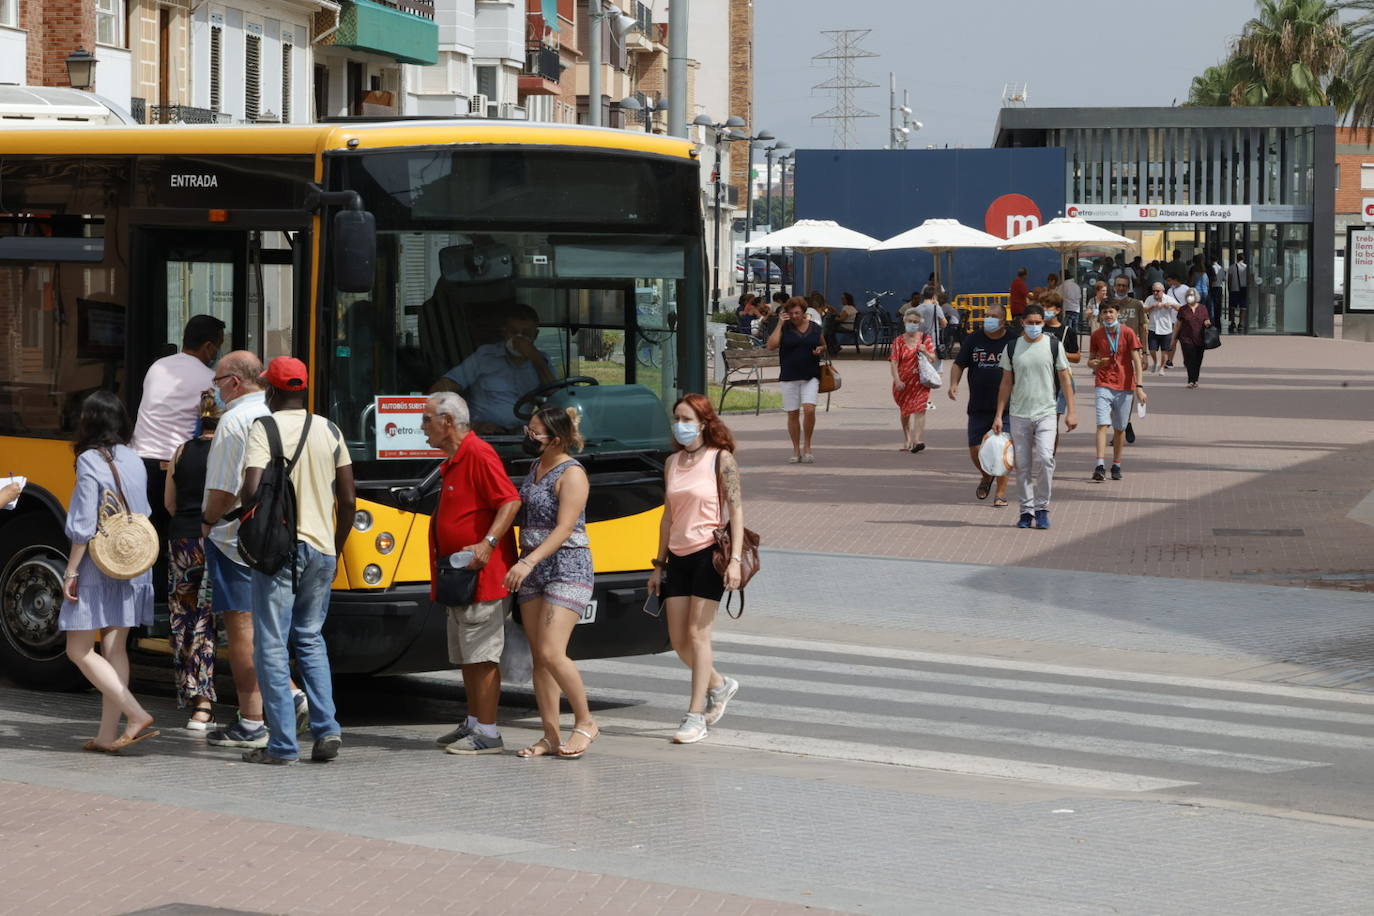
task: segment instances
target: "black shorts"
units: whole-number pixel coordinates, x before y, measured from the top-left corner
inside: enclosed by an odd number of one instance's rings
[[[1164,333],[1164,334],[1148,331],[1148,345],[1150,351],[1169,350],[1173,347],[1173,337],[1172,333]]]
[[[715,549],[713,545],[684,556],[669,553],[666,574],[661,585],[660,598],[665,599],[679,597],[697,597],[718,602],[724,594],[725,589],[722,575],[717,573],[712,562],[712,555]]]
[[[968,413],[967,431],[969,447],[977,447],[981,445],[985,436],[991,429],[996,416],[995,412]],[[1010,420],[1008,415],[1004,415],[1003,420],[1004,432],[1010,432]]]

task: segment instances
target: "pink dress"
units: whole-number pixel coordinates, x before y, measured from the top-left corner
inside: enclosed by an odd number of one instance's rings
[[[918,348],[924,350],[933,361],[935,354],[934,343],[928,334],[918,333],[916,347],[907,344],[905,334],[893,340],[889,360],[897,364],[897,376],[906,386],[899,390],[894,382],[892,391],[894,400],[899,407],[902,417],[925,412],[929,405],[930,390],[919,383]]]

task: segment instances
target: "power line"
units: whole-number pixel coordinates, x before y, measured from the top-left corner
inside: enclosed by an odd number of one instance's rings
[[[832,148],[849,149],[854,146],[855,120],[863,118],[876,118],[876,114],[856,107],[854,92],[859,89],[877,88],[878,84],[859,78],[855,72],[855,61],[861,58],[871,58],[880,56],[859,46],[871,32],[870,28],[845,30],[824,30],[820,33],[834,42],[832,47],[811,59],[819,61],[833,61],[836,76],[812,87],[821,90],[832,90],[835,94],[835,106],[821,113],[813,116],[813,120],[832,120],[834,124]]]

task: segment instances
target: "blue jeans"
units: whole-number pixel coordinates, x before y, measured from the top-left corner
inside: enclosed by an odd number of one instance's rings
[[[327,614],[332,582],[336,571],[336,557],[324,554],[302,542],[296,543],[297,590],[292,592],[292,571],[290,563],[272,577],[254,569],[252,574],[254,657],[270,737],[267,752],[277,758],[298,759],[294,704],[290,688],[290,656],[295,655],[298,681],[309,699],[310,731],[315,739],[341,733],[335,716],[330,665],[321,631]]]

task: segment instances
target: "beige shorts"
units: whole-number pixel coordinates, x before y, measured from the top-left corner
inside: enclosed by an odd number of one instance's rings
[[[448,654],[451,662],[458,665],[488,662],[499,663],[504,649],[504,623],[510,612],[510,597],[488,602],[476,602],[466,607],[448,607]]]

